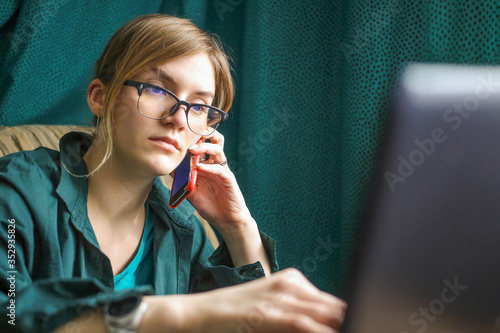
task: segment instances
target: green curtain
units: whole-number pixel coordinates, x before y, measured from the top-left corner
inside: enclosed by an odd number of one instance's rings
[[[0,5],[0,125],[13,125],[33,123],[90,125],[91,115],[86,105],[85,91],[93,76],[93,65],[113,32],[130,19],[142,14],[160,12],[189,18],[202,28],[218,34],[232,54],[237,95],[229,121],[219,129],[226,137],[226,153],[251,210],[262,229],[278,241],[278,257],[282,267],[298,267],[321,289],[343,296],[347,288],[358,233],[362,225],[379,149],[381,145],[390,97],[402,68],[409,62],[439,62],[473,64],[497,64],[499,60],[499,2],[495,0],[415,1],[399,0],[240,0],[130,1],[26,0],[22,1],[3,0]]]

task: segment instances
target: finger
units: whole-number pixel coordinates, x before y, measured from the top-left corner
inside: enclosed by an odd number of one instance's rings
[[[203,162],[205,162],[205,164],[218,164],[222,166],[228,165],[227,164],[227,160],[225,160],[219,163],[212,159],[202,160],[200,158],[200,163]]]
[[[276,312],[268,316],[269,321],[269,325],[270,331],[275,332],[280,332],[309,333],[313,332],[318,333],[337,333],[334,329],[323,324],[317,322],[310,317],[302,314],[292,313],[282,313]]]
[[[193,145],[188,148],[191,153],[194,154],[209,154],[210,156],[209,160],[213,160],[217,163],[221,163],[226,160],[226,159],[225,155],[223,151],[223,147],[219,145],[210,143],[203,143],[201,144]]]
[[[290,293],[296,297],[305,301],[318,302],[334,308],[342,308],[345,310],[346,306],[345,302],[334,296],[322,291],[317,288],[299,271],[293,268],[289,268],[275,274],[271,277],[276,279],[274,283],[276,288],[286,293]]]
[[[196,166],[198,170],[202,172],[206,172],[214,175],[223,176],[227,178],[228,178],[228,174],[227,169],[228,167],[226,163],[226,165],[222,165],[218,163],[211,164],[199,163]]]
[[[224,147],[224,141],[225,141],[224,137],[221,133],[216,130],[210,135],[203,138],[206,139],[210,140],[211,143],[220,145],[220,146]]]
[[[275,304],[279,306],[284,312],[303,314],[312,318],[318,322],[336,329],[340,329],[345,315],[344,308],[340,304],[335,307],[329,306],[322,303],[306,301],[300,300],[289,295],[287,295],[280,298],[279,303]]]

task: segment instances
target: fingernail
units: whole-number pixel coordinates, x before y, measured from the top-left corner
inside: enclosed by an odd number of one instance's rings
[[[192,150],[199,148],[199,146],[197,145],[192,145],[187,149]]]

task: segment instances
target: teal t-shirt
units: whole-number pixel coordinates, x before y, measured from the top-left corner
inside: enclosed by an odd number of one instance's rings
[[[154,269],[153,256],[153,221],[150,212],[149,205],[146,205],[146,218],[145,225],[138,251],[134,258],[124,270],[114,277],[114,282],[115,290],[130,289],[139,286],[148,285],[153,286],[153,273]]]

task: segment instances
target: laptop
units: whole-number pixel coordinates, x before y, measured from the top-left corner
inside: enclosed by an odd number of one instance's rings
[[[390,122],[368,212],[360,241],[360,247],[347,300],[349,305],[342,333],[500,333],[500,68],[433,64],[413,64],[404,69],[390,116]]]

